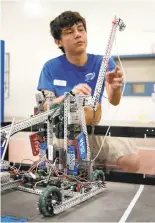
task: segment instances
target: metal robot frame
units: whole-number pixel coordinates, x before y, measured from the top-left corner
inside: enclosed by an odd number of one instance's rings
[[[91,153],[89,143],[84,111],[84,106],[90,106],[95,110],[101,94],[103,83],[104,83],[110,55],[117,28],[118,26],[120,31],[125,30],[125,23],[119,18],[115,18],[113,22],[105,54],[102,61],[93,97],[91,96],[76,96],[71,93],[66,93],[65,96],[64,102],[58,105],[52,104],[51,95],[48,95],[48,110],[40,112],[40,113],[20,122],[14,123],[14,119],[11,125],[1,128],[0,133],[1,131],[2,146],[4,150],[1,160],[1,169],[13,168],[13,179],[8,171],[1,172],[1,191],[13,188],[32,193],[39,194],[38,208],[41,214],[48,217],[66,210],[106,190],[104,172],[101,170],[96,168],[91,159]],[[46,135],[48,154],[48,158],[47,160],[45,151],[35,151],[35,153],[41,155],[38,161],[33,163],[29,170],[25,172],[10,166],[8,162],[3,159],[5,155],[10,137],[14,134],[24,129],[42,123],[47,125],[47,135]],[[53,145],[53,136],[54,130],[57,135],[57,138],[64,138],[64,148],[55,149]],[[69,140],[74,140],[77,145],[68,145]],[[44,163],[44,167],[40,168],[41,163]],[[32,188],[28,188],[28,185],[32,185]],[[59,155],[55,155],[59,150]],[[43,184],[45,188],[42,190]],[[61,159],[61,162],[56,162]],[[60,133],[62,129],[62,135]]]

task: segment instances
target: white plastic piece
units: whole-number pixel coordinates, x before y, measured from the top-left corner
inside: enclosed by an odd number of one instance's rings
[[[53,161],[53,145],[48,145],[48,159],[52,161]]]
[[[34,179],[36,179],[36,175],[31,172],[29,172],[30,176]]]

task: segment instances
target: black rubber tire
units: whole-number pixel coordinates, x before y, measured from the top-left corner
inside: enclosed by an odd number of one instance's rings
[[[60,190],[55,186],[47,186],[43,191],[39,198],[38,206],[39,210],[40,213],[45,217],[50,217],[54,215],[53,210],[53,205],[52,207],[51,202],[52,198],[50,198],[51,195],[54,196],[52,195],[56,196],[56,200],[59,202],[63,201],[62,200],[62,196]]]

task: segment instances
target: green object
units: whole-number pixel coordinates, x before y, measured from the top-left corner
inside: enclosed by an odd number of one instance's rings
[[[54,215],[53,208],[52,200],[57,201],[57,203],[60,203],[62,200],[62,196],[60,190],[55,186],[47,186],[43,191],[39,198],[38,208],[39,208],[40,213],[45,217],[50,217]]]
[[[44,173],[44,170],[42,169],[38,169],[37,172],[40,176],[41,175]]]
[[[55,109],[60,107],[60,105],[58,104],[52,104],[50,108],[51,109]]]
[[[93,181],[100,181],[104,182],[105,180],[105,176],[103,171],[101,170],[95,170],[91,173],[90,178],[90,180]]]

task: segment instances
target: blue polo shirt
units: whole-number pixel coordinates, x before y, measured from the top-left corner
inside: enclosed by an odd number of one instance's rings
[[[50,60],[45,63],[42,69],[40,76],[38,85],[37,90],[41,91],[42,90],[48,90],[54,92],[57,98],[58,97],[64,95],[65,92],[70,92],[73,88],[74,86],[79,84],[82,83],[88,84],[92,90],[92,96],[93,96],[96,84],[100,69],[101,63],[103,59],[103,56],[101,55],[88,54],[88,58],[87,63],[83,66],[77,66],[69,62],[66,57],[64,53],[63,55],[60,56]],[[114,61],[111,57],[108,62],[108,70],[106,71],[111,71],[116,68],[114,67],[116,66]],[[104,84],[102,89],[101,96],[102,94],[104,90]],[[100,97],[99,101],[101,102],[101,97]]]

